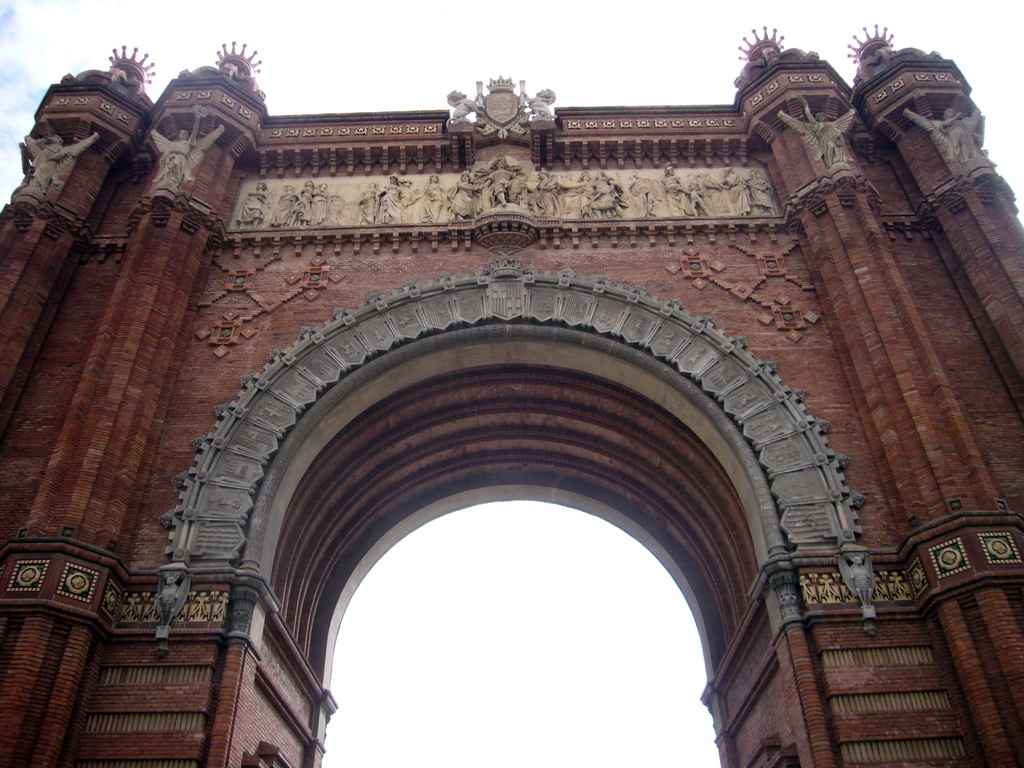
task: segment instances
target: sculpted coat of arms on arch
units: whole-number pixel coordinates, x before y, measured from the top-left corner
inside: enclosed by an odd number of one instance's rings
[[[526,94],[525,81],[520,81],[518,95],[512,78],[499,77],[489,81],[486,96],[482,81],[476,81],[477,91],[475,98],[471,99],[461,92],[454,89],[446,98],[453,111],[448,125],[474,125],[479,133],[486,136],[496,134],[501,140],[511,135],[525,135],[529,121],[555,119],[550,107],[555,101],[555,93],[548,89],[542,90],[532,97]],[[471,114],[476,116],[475,122],[469,119]]]

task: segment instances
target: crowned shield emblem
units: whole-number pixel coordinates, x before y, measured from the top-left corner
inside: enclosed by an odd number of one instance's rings
[[[485,111],[496,123],[509,123],[518,114],[520,106],[520,99],[514,92],[511,81],[500,78],[496,81],[492,80],[488,87],[490,92],[485,99]]]
[[[512,78],[499,78],[490,80],[487,87],[488,92],[486,96],[483,95],[482,82],[478,82],[478,101],[482,102],[483,108],[478,111],[477,129],[485,135],[497,133],[500,138],[504,138],[509,134],[525,134],[528,118],[526,107],[525,83],[520,83],[521,94],[516,94]]]
[[[530,120],[552,121],[555,117],[550,108],[555,98],[554,91],[542,90],[532,97],[528,96],[525,90],[525,81],[520,81],[518,94],[512,79],[500,77],[489,81],[486,96],[482,81],[477,81],[477,93],[474,99],[467,98],[466,94],[456,90],[451,92],[447,98],[452,113],[448,126],[474,126],[477,132],[485,136],[496,135],[503,140],[510,134],[521,135],[527,133]]]

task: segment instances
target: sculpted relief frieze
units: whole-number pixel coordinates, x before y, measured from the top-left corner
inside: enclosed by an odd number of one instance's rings
[[[453,173],[381,178],[339,178],[298,181],[250,179],[244,182],[231,221],[231,230],[251,230],[441,224],[458,221],[469,221],[493,211],[519,211],[539,218],[556,220],[768,217],[778,215],[773,190],[763,170],[743,168],[684,170],[677,168],[572,172],[535,170],[532,164],[501,155],[460,174]]]

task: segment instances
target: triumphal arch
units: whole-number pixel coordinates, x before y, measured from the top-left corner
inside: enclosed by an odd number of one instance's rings
[[[215,65],[182,72],[154,102],[145,92],[151,64],[116,50],[109,68],[69,75],[48,90],[24,146],[26,178],[0,216],[0,538],[0,766],[91,768],[317,768],[331,711],[329,652],[347,601],[362,575],[393,542],[428,519],[482,500],[541,497],[609,518],[647,545],[676,579],[699,619],[721,762],[730,768],[874,766],[1014,766],[1024,761],[1024,423],[1024,241],[1011,194],[983,147],[983,121],[961,70],[938,54],[898,48],[877,29],[858,42],[852,88],[813,53],[784,48],[767,32],[748,43],[732,106],[569,108],[551,91],[498,77],[440,96],[438,111],[284,116],[268,115],[252,55],[223,47]]]

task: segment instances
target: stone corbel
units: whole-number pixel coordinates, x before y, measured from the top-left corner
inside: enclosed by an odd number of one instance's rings
[[[869,636],[874,636],[877,630],[875,625],[876,611],[873,604],[874,592],[874,578],[871,552],[862,547],[846,543],[841,549],[836,558],[839,570],[845,584],[850,591],[860,602],[864,629]]]
[[[191,576],[186,565],[180,562],[175,562],[160,568],[159,573],[160,582],[157,591],[157,605],[160,617],[160,621],[155,634],[158,644],[158,653],[162,655],[168,652],[168,642],[171,621],[180,613],[189,593],[191,582]]]

